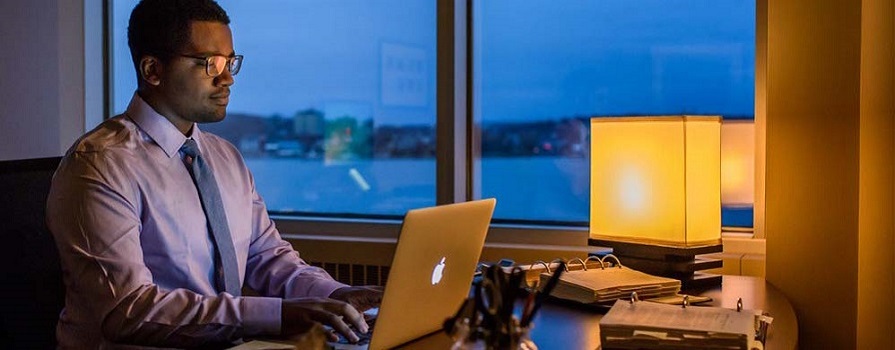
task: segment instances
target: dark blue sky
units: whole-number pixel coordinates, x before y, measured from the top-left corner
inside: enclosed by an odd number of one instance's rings
[[[475,51],[477,115],[488,121],[533,120],[578,115],[717,113],[728,115],[752,115],[754,95],[754,0],[580,0],[550,1],[522,0],[486,0],[475,3]],[[334,117],[345,114],[374,118],[377,124],[408,123],[435,123],[435,0],[311,0],[220,0],[231,17],[236,51],[247,56],[234,88],[230,111],[289,116],[301,109],[315,107]],[[134,74],[126,44],[126,22],[135,0],[116,1],[114,6],[114,30],[115,110],[122,111],[135,88]]]

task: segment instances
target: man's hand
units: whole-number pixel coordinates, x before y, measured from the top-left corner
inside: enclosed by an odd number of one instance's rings
[[[330,294],[330,298],[343,301],[350,304],[356,309],[361,312],[365,311],[371,308],[378,307],[381,302],[383,292],[383,288],[379,286],[351,286],[339,288]]]
[[[347,302],[326,298],[296,298],[282,300],[282,336],[289,336],[306,333],[314,328],[315,323],[320,323],[329,326],[352,342],[359,342],[359,337],[349,328],[349,324],[362,333],[368,332],[368,327],[362,314]],[[335,334],[329,333],[330,340],[334,341],[339,340]]]

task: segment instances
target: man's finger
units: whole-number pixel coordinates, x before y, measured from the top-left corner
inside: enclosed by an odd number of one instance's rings
[[[330,326],[339,333],[346,337],[350,342],[355,343],[359,341],[360,339],[349,327],[343,320],[339,315],[328,313],[324,318],[324,320],[320,320],[321,322]]]
[[[325,333],[327,333],[327,337],[329,341],[334,342],[338,341],[338,335],[335,329],[330,329]]]
[[[346,303],[344,306],[343,315],[356,327],[354,328],[358,330],[362,333],[368,333],[369,329],[363,314],[358,311],[350,304]]]
[[[364,319],[363,314],[359,312],[349,303],[331,299],[330,302],[325,303],[324,306],[327,311],[339,317],[339,322],[345,323],[346,321],[354,326],[359,331],[366,334],[369,330],[367,323]]]
[[[369,330],[364,318],[363,314],[358,311],[352,304],[335,300],[333,303],[327,305],[331,307],[328,310],[342,317],[347,322],[352,324],[356,329],[362,333],[367,333]]]

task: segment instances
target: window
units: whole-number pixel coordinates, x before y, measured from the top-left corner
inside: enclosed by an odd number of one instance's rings
[[[752,124],[754,105],[755,8],[753,0],[717,1],[687,1],[639,0],[546,2],[533,0],[492,0],[475,2],[473,19],[474,117],[481,130],[477,185],[480,197],[498,197],[495,218],[512,220],[587,223],[589,212],[589,118],[596,116],[702,114],[723,116],[724,160],[724,225],[752,226],[751,197],[729,195],[736,185],[751,185],[752,154],[734,154],[734,151],[754,152]]]
[[[753,1],[574,0],[557,3],[529,0],[476,0],[471,4],[471,79],[468,83],[473,132],[472,145],[461,145],[475,151],[470,172],[472,197],[498,197],[495,219],[504,222],[587,226],[589,199],[589,117],[611,115],[708,114],[723,115],[725,139],[750,139],[754,105],[755,5]],[[438,22],[454,20],[436,8],[452,1],[416,1],[384,0],[254,1],[218,0],[231,16],[235,49],[245,57],[225,122],[200,126],[226,138],[240,148],[272,213],[394,219],[409,209],[436,203],[436,176],[436,137],[446,133],[436,130],[436,81],[438,54],[436,47]],[[112,22],[113,113],[125,109],[136,85],[126,38],[127,19],[136,0],[114,0]],[[751,197],[726,196],[722,219],[725,225],[751,226]],[[750,174],[744,165],[725,165],[725,174]],[[456,42],[466,43],[466,37],[455,37]]]
[[[435,205],[435,68],[436,11],[434,2],[388,0],[366,1],[332,0],[310,1],[250,1],[220,0],[220,4],[230,14],[236,52],[246,57],[232,90],[232,99],[224,122],[199,126],[227,139],[239,148],[256,179],[256,185],[271,212],[288,214],[301,213],[388,216],[402,215],[407,209]],[[137,0],[115,0],[113,6],[114,114],[121,113],[126,108],[136,86],[134,70],[126,42],[127,20]]]

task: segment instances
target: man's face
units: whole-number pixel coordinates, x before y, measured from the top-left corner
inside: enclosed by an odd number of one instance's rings
[[[182,52],[175,52],[170,61],[166,64],[158,86],[158,91],[168,109],[162,113],[172,121],[182,131],[189,129],[193,123],[217,122],[224,119],[227,105],[229,101],[230,87],[234,82],[233,76],[226,67],[220,75],[213,77],[207,74],[205,59],[182,56],[206,57],[216,55],[230,57],[234,55],[231,30],[228,26],[219,22],[203,21],[193,21],[191,25],[190,42],[184,47]]]

